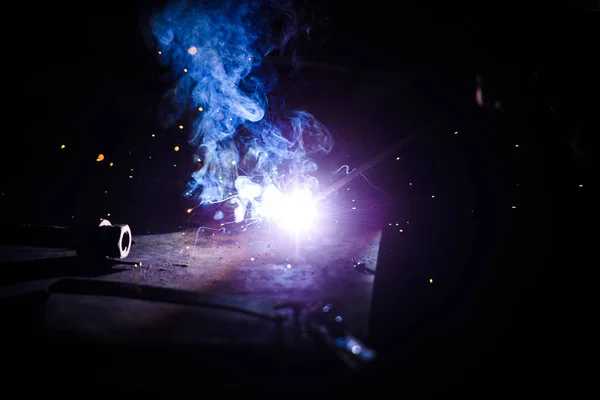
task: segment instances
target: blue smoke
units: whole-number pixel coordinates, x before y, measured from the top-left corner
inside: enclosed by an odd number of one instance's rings
[[[151,18],[150,23],[155,45],[161,60],[169,64],[176,80],[174,87],[166,94],[160,110],[161,118],[165,124],[174,125],[186,110],[194,109],[198,115],[190,142],[198,151],[196,157],[204,160],[201,168],[193,173],[187,192],[196,194],[201,203],[213,203],[228,200],[235,202],[243,216],[248,204],[259,202],[263,188],[273,186],[284,193],[291,186],[314,190],[319,182],[312,175],[318,167],[310,157],[318,153],[328,153],[332,147],[332,139],[327,129],[309,113],[302,111],[285,112],[277,101],[270,105],[268,95],[276,82],[265,57],[275,51],[282,52],[298,32],[298,19],[289,1],[250,0],[246,1],[186,1],[172,2]]]

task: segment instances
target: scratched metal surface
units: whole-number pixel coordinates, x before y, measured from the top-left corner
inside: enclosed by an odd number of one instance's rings
[[[333,304],[345,318],[349,328],[358,334],[362,334],[368,321],[373,276],[360,274],[352,267],[359,260],[374,268],[376,264],[380,232],[373,229],[361,229],[336,224],[318,234],[291,237],[265,228],[251,228],[243,232],[189,229],[170,233],[138,236],[134,234],[135,245],[126,261],[140,261],[142,266],[118,265],[103,271],[88,271],[73,251],[65,250],[0,246],[0,266],[3,278],[0,293],[2,297],[44,287],[62,277],[85,277],[168,287],[207,293],[279,300],[321,301]],[[134,307],[135,302],[131,302],[127,307]]]

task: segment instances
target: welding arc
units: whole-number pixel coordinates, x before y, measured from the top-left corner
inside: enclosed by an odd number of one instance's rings
[[[336,191],[339,190],[357,177],[361,175],[377,165],[378,164],[386,159],[390,158],[393,154],[412,141],[416,137],[413,135],[409,135],[368,160],[353,170],[345,176],[323,190],[316,197],[315,202],[322,201]]]

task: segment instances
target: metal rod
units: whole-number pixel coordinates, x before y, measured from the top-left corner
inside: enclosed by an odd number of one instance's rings
[[[70,279],[66,278],[52,284],[48,289],[49,294],[69,294],[114,297],[135,299],[183,305],[187,305],[232,311],[274,322],[280,322],[281,318],[273,310],[247,300],[221,296],[204,294],[167,288],[142,285],[121,282],[101,281],[90,279]]]
[[[26,246],[54,248],[73,248],[73,244],[70,230],[65,227],[40,225],[20,224],[6,225],[0,225],[0,243],[7,245]]]
[[[316,202],[322,201],[333,193],[346,185],[359,176],[371,169],[384,160],[389,158],[402,148],[409,144],[418,137],[422,139],[427,138],[431,138],[436,129],[442,126],[447,122],[448,116],[443,116],[442,118],[431,120],[425,123],[420,135],[411,134],[399,140],[384,150],[368,160],[339,180],[327,187],[318,194],[315,199]]]
[[[353,170],[345,176],[326,188],[318,194],[315,200],[318,202],[323,200],[352,181],[357,177],[369,170],[384,160],[392,156],[393,154],[412,141],[416,137],[413,135],[409,135],[368,160]]]

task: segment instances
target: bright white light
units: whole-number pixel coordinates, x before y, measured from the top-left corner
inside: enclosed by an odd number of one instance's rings
[[[293,232],[307,231],[311,228],[317,215],[317,209],[310,190],[308,189],[302,189],[290,194],[285,194],[281,192],[273,185],[269,185],[263,191],[261,200],[256,207],[256,212],[258,216],[264,218],[268,221],[273,223],[282,229]]]
[[[249,177],[243,176],[239,176],[235,182],[235,187],[239,195],[240,199],[249,200],[253,200],[261,195],[262,187],[258,184],[253,182]]]

